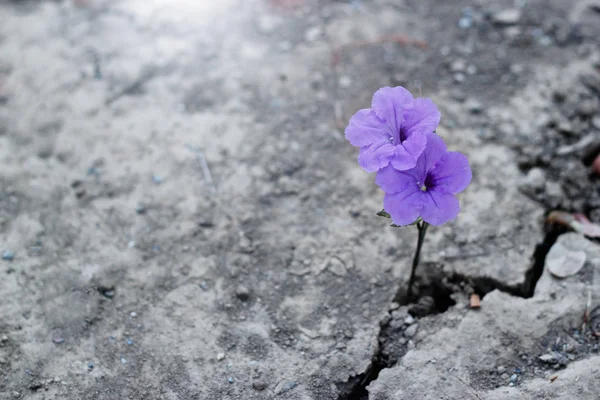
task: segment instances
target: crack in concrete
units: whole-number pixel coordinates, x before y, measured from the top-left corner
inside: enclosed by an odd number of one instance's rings
[[[516,285],[507,285],[496,279],[488,277],[470,277],[455,273],[451,275],[428,277],[432,280],[424,287],[420,287],[417,299],[412,302],[408,301],[403,285],[400,286],[394,300],[403,300],[401,304],[411,306],[418,305],[421,299],[427,296],[433,299],[433,306],[426,313],[417,315],[421,317],[445,312],[455,303],[451,296],[454,292],[451,287],[469,285],[473,292],[483,297],[494,290],[499,290],[516,297],[529,298],[533,297],[537,283],[543,273],[546,257],[550,249],[560,235],[568,231],[564,227],[553,224],[547,226],[543,240],[534,248],[531,267],[527,270],[523,283]],[[350,377],[347,382],[339,384],[340,393],[337,400],[369,400],[367,386],[378,378],[379,374],[383,369],[395,366],[408,350],[408,345],[402,345],[400,351],[397,351],[391,359],[386,352],[386,337],[402,335],[402,330],[390,325],[393,310],[388,310],[387,316],[380,322],[381,326],[378,335],[378,346],[366,371],[362,374]],[[413,308],[409,308],[409,314],[414,316],[417,311]]]

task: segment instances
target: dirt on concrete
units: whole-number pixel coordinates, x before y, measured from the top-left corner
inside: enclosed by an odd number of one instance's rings
[[[545,255],[562,233],[543,225],[547,212],[556,209],[583,214],[600,222],[600,185],[590,166],[600,151],[600,7],[593,1],[268,0],[263,1],[109,0],[30,1],[0,1],[0,376],[0,399],[333,399],[543,399],[551,394],[560,399],[597,398],[597,322],[580,325],[586,308],[597,321],[597,242],[580,237],[587,261],[582,273],[559,281],[544,269]],[[418,284],[420,296],[411,304],[391,303],[407,281],[416,233],[409,229],[394,229],[375,213],[381,209],[382,193],[356,163],[356,150],[344,140],[343,130],[353,112],[368,106],[374,90],[387,85],[402,85],[435,101],[443,115],[438,132],[452,148],[469,156],[474,182],[460,198],[462,210],[457,220],[428,232]],[[480,311],[468,308],[468,296],[474,292],[482,297]]]

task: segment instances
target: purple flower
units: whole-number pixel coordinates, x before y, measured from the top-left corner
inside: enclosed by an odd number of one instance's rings
[[[394,224],[401,226],[411,224],[420,217],[426,222],[432,225],[441,225],[457,216],[460,209],[459,202],[455,195],[465,189],[471,181],[472,175],[467,158],[463,154],[456,152],[447,152],[445,142],[438,136],[434,134],[428,136],[427,146],[417,161],[416,168],[405,171],[400,171],[390,166],[378,171],[375,182],[385,191],[384,202],[384,209],[390,214]]]
[[[359,165],[368,172],[375,172],[391,164],[396,170],[402,171],[414,168],[420,155],[426,147],[427,137],[434,132],[440,121],[440,113],[435,105],[429,98],[414,98],[410,92],[402,87],[385,87],[378,90],[374,95],[372,101],[372,108],[360,110],[350,119],[349,125],[346,129],[345,135],[352,145],[360,148],[358,160]]]

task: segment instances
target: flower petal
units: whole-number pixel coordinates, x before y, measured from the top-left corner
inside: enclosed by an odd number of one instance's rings
[[[372,145],[359,148],[358,164],[369,173],[377,171],[387,166],[394,153],[394,147],[388,140],[388,142],[372,144]]]
[[[427,186],[432,188],[439,192],[444,193],[456,194],[464,190],[470,184],[472,177],[472,173],[466,156],[457,152],[448,152],[441,158],[430,172],[427,181]]]
[[[403,123],[404,108],[411,105],[414,99],[411,93],[403,87],[397,86],[399,87],[384,87],[375,92],[372,101],[372,108],[376,115],[385,122],[394,133],[399,133],[401,124]]]
[[[386,194],[392,194],[404,191],[411,187],[418,189],[417,178],[407,171],[399,171],[391,166],[381,169],[376,176],[375,182]]]
[[[402,127],[407,137],[409,137],[416,132],[420,132],[424,134],[433,133],[439,124],[441,115],[437,107],[430,98],[416,98],[413,103],[412,106],[404,110],[403,117],[404,119]]]
[[[423,206],[421,212],[421,216],[424,221],[432,225],[437,226],[441,225],[455,218],[458,214],[460,210],[459,200],[454,195],[446,193],[441,193],[435,190],[430,190],[424,192],[423,201]]]
[[[395,145],[395,151],[393,156],[390,162],[393,167],[399,171],[403,171],[407,170],[412,169],[416,166],[417,158],[418,158],[408,152],[403,145]]]
[[[345,131],[345,137],[353,146],[362,147],[383,141],[388,141],[391,135],[388,126],[376,116],[372,109],[364,109],[358,111],[350,120],[349,124]]]
[[[384,199],[384,209],[389,213],[394,224],[401,226],[410,224],[417,220],[421,212],[423,205],[425,192],[421,191],[417,186],[410,186],[400,192],[392,194],[385,194]]]
[[[418,172],[418,176],[422,177],[419,182],[424,183],[429,171],[434,168],[434,165],[447,153],[447,148],[445,143],[442,138],[435,134],[426,135],[427,145],[419,157],[415,168]]]

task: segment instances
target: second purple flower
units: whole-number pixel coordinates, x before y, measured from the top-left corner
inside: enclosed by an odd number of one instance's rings
[[[441,225],[453,219],[458,215],[460,208],[459,202],[455,195],[464,190],[470,183],[472,176],[471,170],[467,159],[463,154],[456,152],[448,152],[445,143],[439,136],[432,134],[428,139],[427,147],[418,159],[416,167],[407,171],[398,171],[388,166],[377,173],[376,182],[385,192],[384,201],[384,208],[390,215],[393,222],[401,226],[413,223],[420,217],[426,222],[435,226]]]

